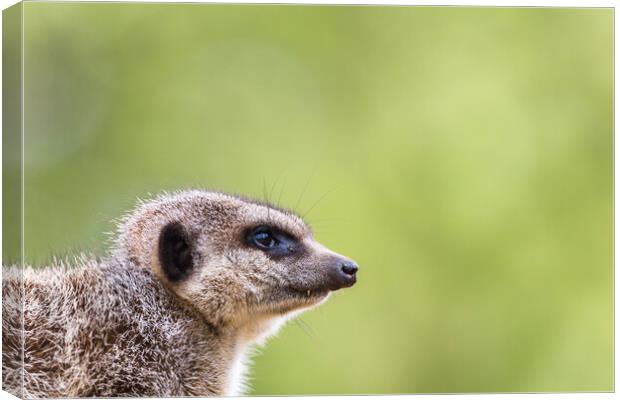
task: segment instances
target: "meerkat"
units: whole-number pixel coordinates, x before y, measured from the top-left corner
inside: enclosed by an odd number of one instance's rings
[[[162,196],[141,204],[119,224],[112,251],[103,260],[83,259],[75,266],[58,265],[42,269],[24,268],[23,273],[15,267],[5,269],[3,283],[3,389],[25,397],[190,396],[242,395],[245,391],[246,359],[252,344],[261,344],[288,319],[325,301],[333,291],[351,286],[356,282],[357,264],[318,243],[303,220],[292,212],[261,202],[221,193],[193,190]],[[23,322],[24,334],[19,333]]]

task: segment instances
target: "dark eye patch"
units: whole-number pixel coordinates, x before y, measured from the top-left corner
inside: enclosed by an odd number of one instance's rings
[[[246,243],[253,247],[265,252],[270,256],[281,257],[292,255],[296,253],[301,249],[301,245],[295,237],[275,227],[265,225],[261,225],[250,229],[246,232]]]

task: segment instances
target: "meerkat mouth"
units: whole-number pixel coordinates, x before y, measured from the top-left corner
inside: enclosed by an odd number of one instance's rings
[[[259,309],[263,309],[264,306],[270,312],[274,312],[277,314],[286,314],[295,310],[313,307],[325,301],[331,293],[330,289],[323,288],[307,289],[297,288],[292,286],[282,287],[279,294],[267,300],[255,305]]]
[[[330,291],[331,290],[323,288],[311,289],[302,289],[290,288],[290,292],[292,296],[296,299],[305,301],[314,302],[320,300],[329,295]]]
[[[318,306],[327,300],[331,293],[331,291],[326,289],[314,289],[300,290],[292,289],[290,293],[289,304],[285,313],[297,310],[301,310]]]
[[[316,291],[308,290],[305,293],[306,297],[308,298],[317,297],[321,298],[327,295],[330,292],[327,290],[320,290]]]
[[[317,306],[327,300],[332,291],[321,289],[309,289],[303,290],[290,287],[288,287],[285,296],[279,300],[277,304],[268,305],[269,311],[280,315],[284,315],[293,312],[310,308]]]

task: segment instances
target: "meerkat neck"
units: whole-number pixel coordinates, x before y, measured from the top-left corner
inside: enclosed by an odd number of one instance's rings
[[[129,350],[137,353],[136,358],[147,357],[157,359],[171,379],[166,383],[159,380],[152,382],[138,382],[158,387],[168,383],[170,387],[160,388],[158,393],[167,393],[171,395],[223,395],[229,392],[228,377],[223,374],[236,360],[235,337],[219,327],[215,326],[192,307],[185,304],[162,284],[148,270],[116,263],[110,260],[99,268],[98,274],[105,278],[98,281],[102,284],[101,293],[112,291],[116,306],[126,310],[122,313],[98,312],[101,319],[111,316],[112,320],[102,321],[98,326],[105,326],[104,332],[92,333],[96,335],[118,332],[126,326],[131,327],[131,342],[125,343],[121,340],[114,341],[107,353],[121,353],[126,354]],[[116,368],[129,374],[133,365],[124,365],[125,359],[116,360]],[[112,394],[115,375],[109,377],[108,382],[98,385],[105,388],[106,384],[110,383]]]
[[[144,289],[137,291],[133,289],[128,291],[126,303],[130,304],[135,301],[130,297],[140,296],[142,301],[153,305],[152,309],[140,308],[132,316],[135,320],[161,318],[161,324],[170,324],[170,315],[180,316],[184,330],[180,335],[185,341],[188,336],[197,344],[191,345],[191,354],[180,357],[186,360],[185,364],[195,376],[182,376],[183,380],[193,380],[192,387],[200,388],[206,386],[216,395],[234,396],[243,395],[248,389],[247,378],[252,347],[256,345],[262,345],[270,335],[274,334],[280,326],[282,318],[274,316],[252,316],[241,321],[223,325],[203,314],[192,305],[176,295],[156,278],[148,269],[124,265],[118,262],[109,261],[104,268],[115,271],[106,271],[105,275],[115,280],[110,287],[130,286]],[[185,375],[182,369],[178,374]],[[189,343],[186,348],[190,349]]]
[[[229,330],[228,335],[224,335],[229,342],[228,347],[234,350],[228,358],[228,365],[225,389],[225,395],[230,396],[237,396],[245,394],[249,388],[248,381],[249,369],[251,365],[251,357],[256,347],[264,345],[267,339],[276,333],[287,319],[279,316],[254,316],[254,317],[235,327]]]

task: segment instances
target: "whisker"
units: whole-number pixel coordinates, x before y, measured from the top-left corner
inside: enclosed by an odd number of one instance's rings
[[[349,219],[338,217],[334,217],[332,218],[325,218],[313,219],[309,222],[312,223],[317,223],[332,222],[345,223],[349,223],[352,221]]]
[[[314,168],[312,172],[306,181],[301,193],[300,194],[294,208],[296,211],[299,206],[303,196],[304,196],[311,180],[313,177],[316,171]]]
[[[284,189],[284,187],[286,183],[286,177],[284,177],[283,183],[282,183],[279,194],[278,198],[277,203],[276,203],[279,208],[281,204],[280,204],[282,197]]]
[[[269,202],[269,198],[267,190],[267,186],[265,177],[263,177],[263,201],[268,204]],[[270,220],[270,209],[268,206],[267,211],[267,220]]]
[[[302,329],[303,332],[311,338],[315,340],[317,339],[316,333],[314,331],[307,323],[300,318],[299,317],[294,320],[298,327],[299,325],[300,329]]]
[[[321,196],[306,212],[302,214],[302,218],[304,218],[321,202],[326,196],[332,192],[333,192],[333,190],[329,190]]]
[[[283,171],[282,169],[273,183],[269,192],[269,199],[273,198],[272,197],[273,192],[283,173]]]
[[[262,186],[263,192],[263,200],[268,203],[269,201],[269,196],[267,190],[267,186],[265,177],[263,177],[263,188]]]

